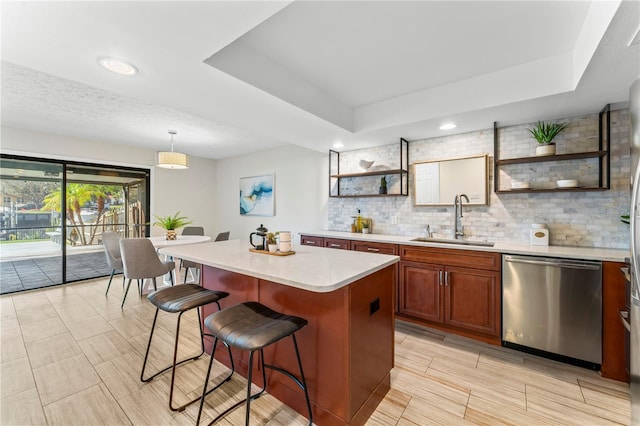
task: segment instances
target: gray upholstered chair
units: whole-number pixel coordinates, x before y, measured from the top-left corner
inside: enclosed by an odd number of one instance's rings
[[[216,242],[221,241],[225,241],[229,240],[230,232],[228,231],[224,232],[219,233],[214,241]]]
[[[200,236],[204,235],[204,228],[200,226],[188,226],[184,227],[181,235],[198,235]]]
[[[204,228],[200,226],[188,226],[183,228],[182,235],[193,235],[204,236]],[[181,267],[185,268],[184,279],[184,283],[186,284],[188,273],[190,268],[198,268],[198,264],[192,261],[184,260],[182,259],[180,263]]]
[[[181,260],[181,267],[185,268],[184,279],[185,284],[187,280],[188,274],[190,268],[199,269],[199,265],[195,262],[187,260]],[[203,227],[184,227],[182,235],[204,235],[204,231]],[[229,239],[230,231],[219,233],[214,241],[225,241]]]
[[[140,286],[144,279],[153,279],[154,290],[157,290],[156,278],[170,272],[171,284],[174,284],[172,272],[176,264],[172,261],[161,261],[151,241],[145,238],[126,238],[120,240],[120,249],[123,263],[124,275],[128,282],[123,298],[122,305],[123,307],[129,290],[132,279],[138,280],[138,286]]]
[[[123,271],[123,265],[119,243],[120,238],[117,232],[104,232],[102,235],[102,240],[107,262],[108,265],[111,269],[110,279],[105,293],[105,297],[107,295],[114,275],[117,271]],[[125,278],[123,275],[123,285],[124,287]]]

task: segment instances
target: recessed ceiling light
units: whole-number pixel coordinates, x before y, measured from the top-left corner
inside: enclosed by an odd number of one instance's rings
[[[343,148],[344,146],[344,144],[343,143],[338,141],[333,144],[333,148]]]
[[[104,68],[112,72],[122,75],[130,76],[136,74],[138,71],[136,67],[125,61],[118,59],[110,57],[98,57],[97,60],[98,64]]]
[[[440,130],[450,130],[456,128],[456,124],[452,123],[446,123],[440,126]]]

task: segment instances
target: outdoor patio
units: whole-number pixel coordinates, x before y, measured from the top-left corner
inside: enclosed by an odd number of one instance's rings
[[[38,241],[7,244],[0,244],[0,294],[5,294],[62,284],[62,263],[61,248],[59,244],[49,241]],[[67,278],[68,282],[109,275],[111,271],[107,265],[102,246],[67,247]]]

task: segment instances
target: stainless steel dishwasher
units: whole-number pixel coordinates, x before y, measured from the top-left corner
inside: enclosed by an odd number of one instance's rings
[[[510,347],[586,367],[599,370],[602,362],[602,275],[600,262],[529,256],[503,255],[503,296],[502,300],[503,324],[502,338],[504,346]]]

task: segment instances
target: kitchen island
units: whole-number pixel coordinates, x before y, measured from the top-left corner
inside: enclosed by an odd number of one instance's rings
[[[363,425],[390,388],[390,374],[394,358],[394,264],[400,260],[397,256],[356,252],[346,252],[322,248],[298,246],[294,255],[280,256],[250,252],[247,242],[228,241],[160,249],[160,253],[196,262],[202,264],[202,285],[209,289],[226,291],[231,295],[221,301],[222,309],[249,300],[258,301],[277,311],[306,318],[310,323],[297,334],[303,364],[310,395],[315,423],[319,425]],[[289,379],[282,375],[268,370],[267,375],[269,393],[302,414],[307,415],[303,392]],[[294,372],[298,371],[290,339],[286,339],[265,349],[265,357],[272,363]],[[234,351],[235,369],[246,377],[248,354]],[[215,358],[230,366],[226,349],[218,348]],[[205,307],[205,316],[214,311],[212,307]],[[259,380],[260,374],[253,374]]]

